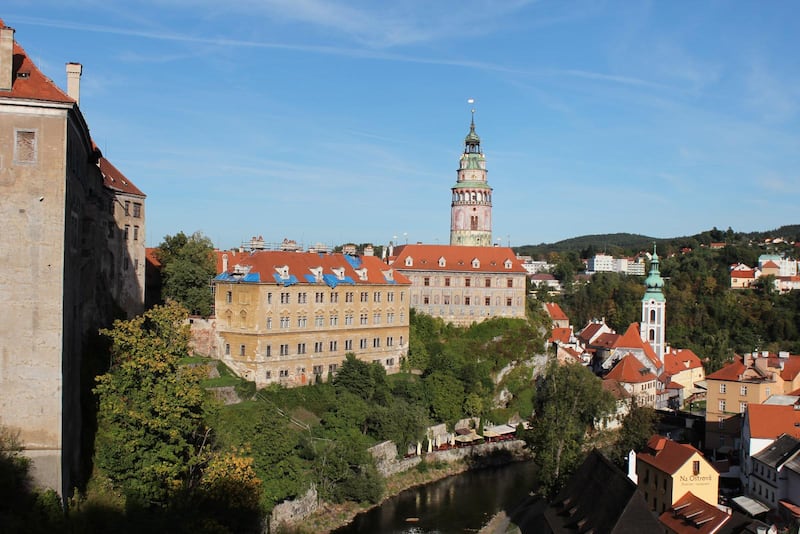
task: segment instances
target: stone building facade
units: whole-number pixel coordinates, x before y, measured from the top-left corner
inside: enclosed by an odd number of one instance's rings
[[[215,355],[240,375],[261,387],[274,383],[292,387],[330,379],[349,352],[364,361],[381,363],[388,373],[399,372],[401,360],[407,353],[409,333],[409,280],[374,256],[272,251],[255,251],[248,254],[222,254],[223,271],[213,282],[215,297]]]
[[[410,306],[420,312],[458,325],[467,326],[493,317],[526,318],[526,270],[511,248],[501,247],[430,245],[417,244],[400,246],[396,250],[392,267],[407,277],[411,281],[410,296]]]
[[[121,304],[113,298],[125,291],[135,294],[137,281],[114,269],[108,259],[122,237],[111,211],[118,194],[106,186],[98,163],[102,155],[93,143],[79,106],[80,64],[67,63],[68,93],[62,91],[36,67],[22,47],[15,40],[15,31],[0,20],[0,197],[0,217],[4,223],[0,238],[0,286],[5,302],[0,311],[0,424],[18,434],[26,455],[33,460],[32,473],[37,482],[67,495],[85,473],[81,395],[92,387],[92,378],[82,373],[83,357],[90,339],[100,327],[109,326],[116,312],[133,313],[142,306],[132,298]],[[118,258],[119,262],[130,252],[126,246]]]

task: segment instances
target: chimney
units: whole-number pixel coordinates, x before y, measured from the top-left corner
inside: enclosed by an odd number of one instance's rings
[[[80,80],[82,72],[82,65],[79,63],[73,63],[71,62],[66,64],[67,84],[67,95],[72,98],[80,105]]]
[[[14,29],[6,27],[0,27],[0,91],[11,91],[13,78],[13,59]],[[2,21],[0,21],[0,26],[2,26]]]
[[[222,259],[222,272],[225,273],[228,271],[228,256],[227,254],[223,254]]]

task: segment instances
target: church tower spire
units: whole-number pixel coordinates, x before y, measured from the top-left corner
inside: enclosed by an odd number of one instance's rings
[[[643,341],[650,343],[659,359],[663,364],[665,349],[665,309],[666,301],[663,291],[664,281],[660,274],[659,265],[659,260],[654,243],[650,270],[645,282],[645,293],[642,299],[642,309],[641,336]]]
[[[452,188],[450,244],[466,246],[492,246],[492,241],[491,217],[492,213],[492,189],[487,182],[487,172],[485,164],[485,157],[480,146],[480,138],[475,131],[474,110],[472,108],[472,118],[469,132],[465,139],[465,149],[460,158],[456,184]]]

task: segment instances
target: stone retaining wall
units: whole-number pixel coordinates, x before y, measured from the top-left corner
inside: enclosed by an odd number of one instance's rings
[[[272,532],[282,524],[289,524],[296,523],[307,517],[317,510],[319,501],[316,488],[313,484],[303,496],[293,500],[283,502],[275,506],[268,519],[268,531]]]

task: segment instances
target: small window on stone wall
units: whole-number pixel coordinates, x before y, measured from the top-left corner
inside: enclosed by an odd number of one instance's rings
[[[18,130],[16,132],[14,160],[21,163],[32,163],[36,162],[37,156],[36,131]]]

